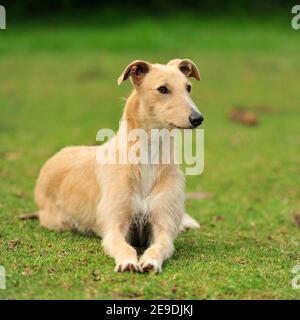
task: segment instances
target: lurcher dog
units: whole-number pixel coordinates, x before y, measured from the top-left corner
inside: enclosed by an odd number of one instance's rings
[[[97,148],[109,149],[113,141],[124,134],[124,129],[121,125],[116,136],[102,146],[81,146],[65,148],[48,160],[41,170],[35,189],[35,198],[38,209],[38,214],[41,226],[54,230],[76,230],[82,232],[92,232],[101,237],[104,251],[116,260],[116,272],[133,271],[145,272],[149,271],[160,272],[164,260],[172,255],[174,248],[173,242],[179,231],[191,228],[198,228],[199,224],[184,211],[184,178],[179,166],[173,163],[167,164],[99,164],[96,160]],[[200,74],[195,64],[189,59],[174,59],[165,65],[159,64],[151,64],[145,61],[134,61],[127,66],[118,80],[118,85],[130,77],[134,88],[126,103],[122,118],[127,124],[127,131],[140,127],[148,132],[153,128],[186,128],[193,129],[202,123],[203,117],[190,97],[191,87],[188,78],[193,77],[200,81]],[[147,247],[139,259],[135,246]],[[119,145],[117,152],[121,153],[123,146]]]

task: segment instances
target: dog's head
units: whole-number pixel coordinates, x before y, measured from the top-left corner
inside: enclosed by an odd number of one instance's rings
[[[145,61],[138,60],[131,63],[127,66],[118,80],[118,85],[130,77],[133,84],[139,97],[141,108],[139,112],[147,122],[151,122],[155,126],[162,128],[194,128],[200,125],[203,121],[203,117],[191,98],[191,92],[192,88],[191,84],[188,80],[189,77],[193,77],[200,81],[200,74],[196,65],[191,60],[185,59],[176,59],[169,61],[166,65],[156,64],[151,64]]]

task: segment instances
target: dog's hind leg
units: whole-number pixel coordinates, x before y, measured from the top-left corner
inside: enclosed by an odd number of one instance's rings
[[[48,229],[56,231],[62,231],[73,230],[75,229],[71,222],[70,218],[68,216],[63,209],[53,203],[49,201],[48,201],[46,205],[41,209],[39,210],[38,215],[40,223],[41,226]]]
[[[198,229],[200,228],[200,224],[194,219],[189,215],[186,212],[183,216],[180,228],[180,232],[185,231],[192,229]]]

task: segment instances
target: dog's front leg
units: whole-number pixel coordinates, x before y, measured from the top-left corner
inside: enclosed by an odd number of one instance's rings
[[[153,232],[154,240],[152,244],[144,253],[140,259],[139,264],[139,270],[142,272],[147,272],[152,270],[156,273],[161,272],[162,265],[164,260],[168,258],[173,254],[174,248],[173,242],[174,240],[173,236],[169,232],[163,228],[161,228],[157,225],[153,227]]]
[[[100,235],[102,238],[102,244],[105,252],[115,259],[116,264],[115,271],[119,272],[130,271],[137,271],[138,267],[137,252],[130,244],[126,242],[126,237],[131,221],[131,208],[126,206],[123,201],[118,201],[117,195],[114,197],[109,199],[104,196],[98,208],[98,224],[100,231],[101,229]]]
[[[152,205],[150,213],[150,219],[152,230],[152,241],[150,246],[143,254],[139,261],[139,268],[141,272],[146,272],[152,270],[155,272],[160,272],[164,260],[169,258],[173,254],[174,248],[174,240],[179,230],[184,212],[184,202],[183,187],[179,178],[178,185],[175,180],[170,179],[169,183],[165,181],[156,187],[151,195],[153,199],[151,201]]]
[[[112,228],[104,234],[102,244],[104,249],[107,254],[114,258],[116,263],[115,270],[117,272],[134,271],[138,271],[138,266],[137,253],[135,249],[130,245],[126,242],[124,229],[120,226]]]

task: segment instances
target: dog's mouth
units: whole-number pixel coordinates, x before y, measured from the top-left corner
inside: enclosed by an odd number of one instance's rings
[[[188,126],[182,126],[176,125],[173,123],[169,122],[169,126],[173,127],[171,128],[184,129],[193,129],[194,127],[190,125]]]

